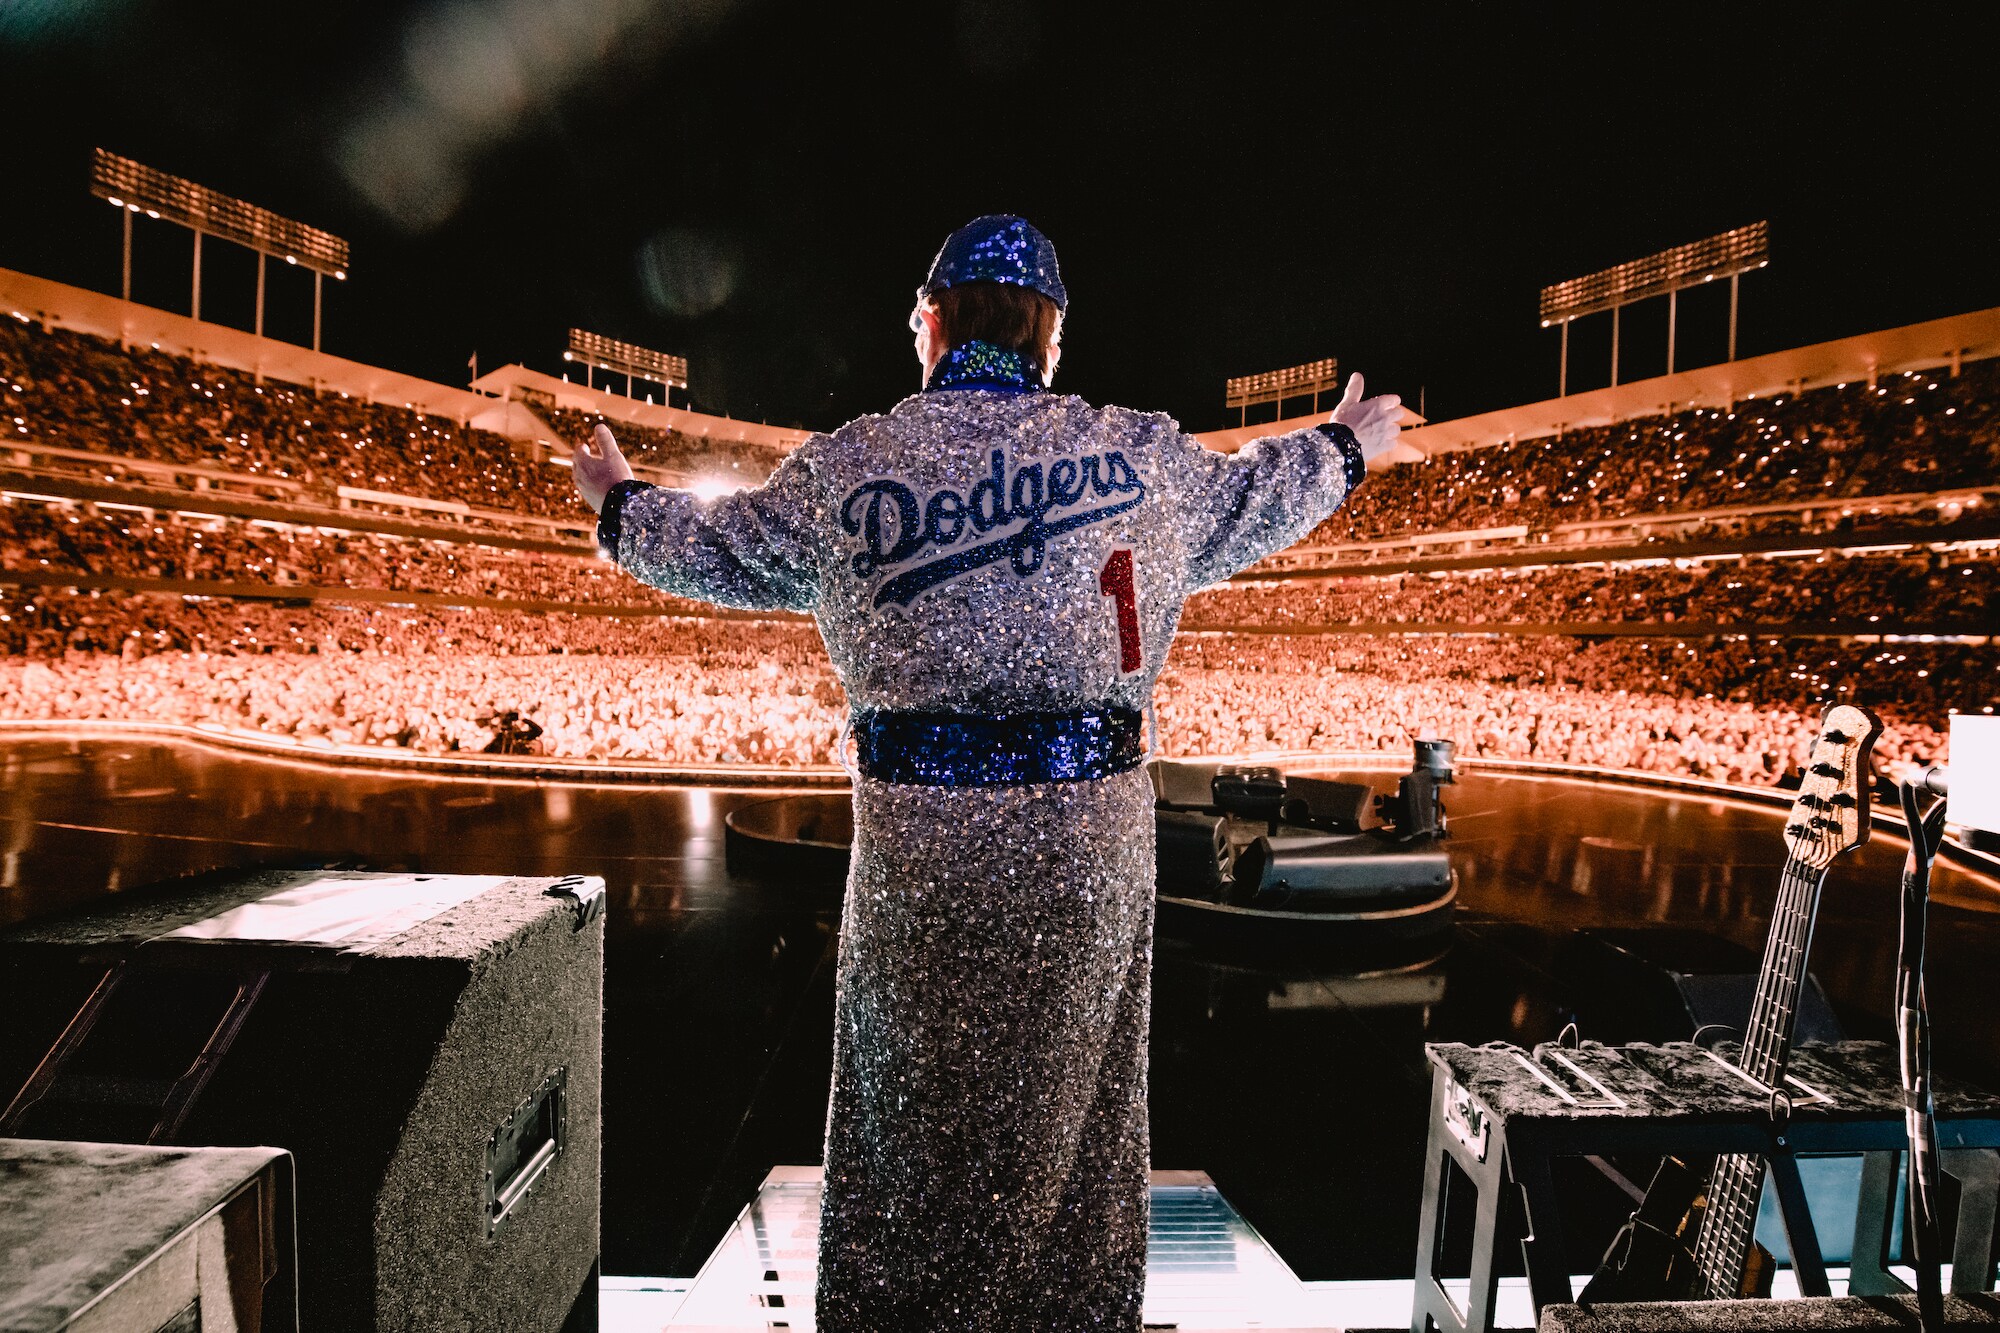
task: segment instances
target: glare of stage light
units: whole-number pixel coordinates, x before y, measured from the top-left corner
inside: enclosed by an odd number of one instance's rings
[[[673,387],[688,388],[686,359],[574,328],[569,331],[569,348],[564,354],[564,360],[581,359],[597,368],[650,380]]]
[[[98,148],[94,149],[90,193],[133,211],[143,210],[152,219],[166,218],[176,223],[322,273],[343,274],[349,262],[348,242],[320,229],[288,219],[257,206]]]
[[[744,488],[741,482],[730,479],[711,477],[704,477],[695,480],[686,488],[699,499],[706,501],[715,499],[725,495],[734,493]]]
[[[1544,288],[1540,297],[1540,312],[1543,328],[1556,321],[1574,319],[1721,277],[1729,277],[1767,266],[1769,253],[1768,221],[1759,222]]]

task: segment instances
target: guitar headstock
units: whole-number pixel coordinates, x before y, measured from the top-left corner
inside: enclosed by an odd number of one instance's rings
[[[1823,870],[1839,854],[1867,842],[1870,827],[1871,749],[1883,726],[1872,711],[1855,705],[1835,704],[1826,710],[1802,777],[1802,785],[1787,822],[1786,840],[1794,858]]]

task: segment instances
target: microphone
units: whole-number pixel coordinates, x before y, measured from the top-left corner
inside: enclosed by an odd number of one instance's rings
[[[1944,796],[1948,795],[1948,767],[1934,764],[1923,770],[1914,781],[1915,785],[1935,795]]]

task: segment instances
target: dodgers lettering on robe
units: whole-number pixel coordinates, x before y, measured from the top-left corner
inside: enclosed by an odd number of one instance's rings
[[[876,591],[873,605],[908,605],[920,594],[959,575],[1010,557],[1015,573],[1026,578],[1041,569],[1049,540],[1133,508],[1147,498],[1145,483],[1120,450],[1022,465],[1010,471],[1005,449],[995,448],[989,456],[990,471],[964,496],[949,488],[937,490],[921,502],[912,487],[894,478],[875,478],[856,487],[840,505],[842,530],[862,541],[850,564],[860,578],[892,571]],[[988,540],[978,539],[1014,524],[1020,525]]]

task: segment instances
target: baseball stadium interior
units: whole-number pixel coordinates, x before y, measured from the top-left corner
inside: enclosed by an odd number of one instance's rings
[[[708,391],[673,322],[552,315],[535,350],[440,383],[437,357],[369,359],[369,248],[267,208],[229,158],[141,153],[168,141],[134,127],[39,180],[12,175],[12,211],[61,194],[88,198],[87,269],[0,253],[0,1330],[491,1329],[540,1333],[811,1330],[844,900],[856,838],[848,698],[811,613],[726,608],[647,585],[619,566],[578,486],[578,453],[608,424],[638,480],[712,499],[755,490],[838,413],[774,425]],[[1402,429],[1330,519],[1186,604],[1147,719],[1157,858],[1149,1043],[1151,1177],[1144,1329],[1946,1329],[1999,1323],[2000,1029],[1989,1006],[2000,942],[2000,315],[1993,282],[1938,277],[1911,319],[1742,324],[1786,253],[1800,210],[1745,187],[1723,229],[1593,235],[1576,262],[1502,298],[1547,375],[1470,413],[1428,412],[1451,372],[1402,385]],[[1195,438],[1223,455],[1324,423],[1358,350],[1291,341],[1294,368],[1234,378]],[[33,50],[6,22],[0,54]]]

